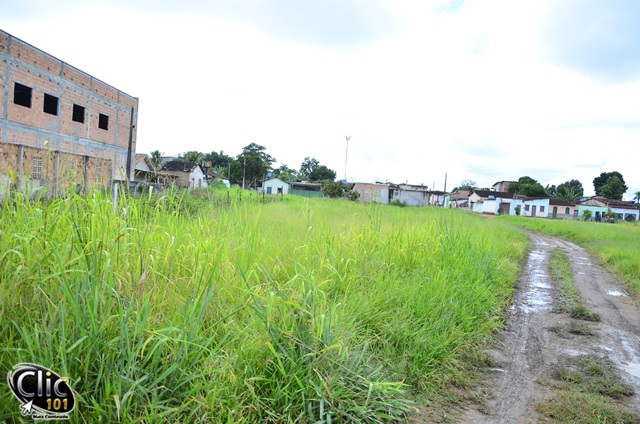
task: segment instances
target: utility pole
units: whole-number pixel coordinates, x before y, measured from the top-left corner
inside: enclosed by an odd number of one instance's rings
[[[243,177],[242,188],[245,189],[245,184],[246,166],[246,158],[244,158],[243,167]]]
[[[444,187],[443,198],[443,202],[442,206],[444,207],[445,205],[446,193],[447,177],[447,173],[445,173]]]
[[[348,151],[348,144],[351,137],[352,136],[345,136],[346,141],[346,145],[345,164],[345,172],[344,176],[345,184],[347,181],[347,169]]]

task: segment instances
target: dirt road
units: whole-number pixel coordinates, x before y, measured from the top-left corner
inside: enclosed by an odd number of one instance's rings
[[[493,362],[489,377],[475,397],[480,400],[464,406],[459,423],[533,423],[544,422],[544,418],[536,411],[536,405],[552,395],[549,381],[561,358],[589,354],[606,357],[614,363],[624,381],[635,389],[636,394],[626,400],[628,407],[640,412],[640,307],[627,294],[622,284],[603,268],[583,249],[571,243],[549,236],[531,233],[532,248],[518,286],[514,305],[509,312],[508,326],[503,333],[502,342],[489,352]],[[549,257],[555,247],[565,252],[570,262],[575,286],[579,289],[584,305],[601,316],[601,322],[588,324],[595,334],[588,337],[563,337],[551,329],[565,324],[571,320],[568,313],[557,313],[558,293],[549,272]]]

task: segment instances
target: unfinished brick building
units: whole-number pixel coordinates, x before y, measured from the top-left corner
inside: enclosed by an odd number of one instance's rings
[[[92,188],[109,186],[113,180],[132,180],[132,162],[135,155],[138,100],[5,32],[0,29],[0,86],[4,89],[0,103],[0,198],[10,190],[22,190],[32,194],[45,188],[48,196],[62,194],[73,186],[86,190]]]

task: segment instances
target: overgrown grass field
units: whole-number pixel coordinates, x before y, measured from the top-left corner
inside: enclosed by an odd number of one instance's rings
[[[467,366],[501,325],[527,245],[526,237],[501,220],[488,220],[463,212],[431,208],[401,208],[340,201],[286,197],[283,201],[264,204],[238,200],[230,195],[231,204],[212,206],[210,197],[199,198],[179,193],[134,198],[122,196],[115,206],[107,193],[95,192],[84,197],[72,196],[40,203],[18,196],[0,206],[0,369],[6,372],[19,362],[34,362],[69,377],[77,402],[72,422],[387,422],[413,414],[415,398],[468,383]],[[19,403],[4,384],[0,394],[0,421],[21,422]]]
[[[520,217],[503,216],[499,219],[530,230],[542,232],[563,238],[579,245],[596,255],[600,262],[606,266],[622,280],[626,282],[635,296],[640,298],[640,226],[636,223],[619,222],[615,224],[566,220],[535,219]]]

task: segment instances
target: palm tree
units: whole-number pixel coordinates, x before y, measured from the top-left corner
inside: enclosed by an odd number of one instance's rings
[[[634,193],[634,199],[632,199],[636,201],[636,203],[640,203],[640,191],[638,191]]]
[[[204,156],[201,152],[195,151],[189,151],[177,157],[177,160],[179,160],[190,163],[194,163],[198,164],[202,162]]]
[[[153,170],[158,171],[162,163],[162,158],[164,154],[165,153],[158,151],[160,150],[155,150],[150,153],[150,160],[153,165],[155,169]]]

